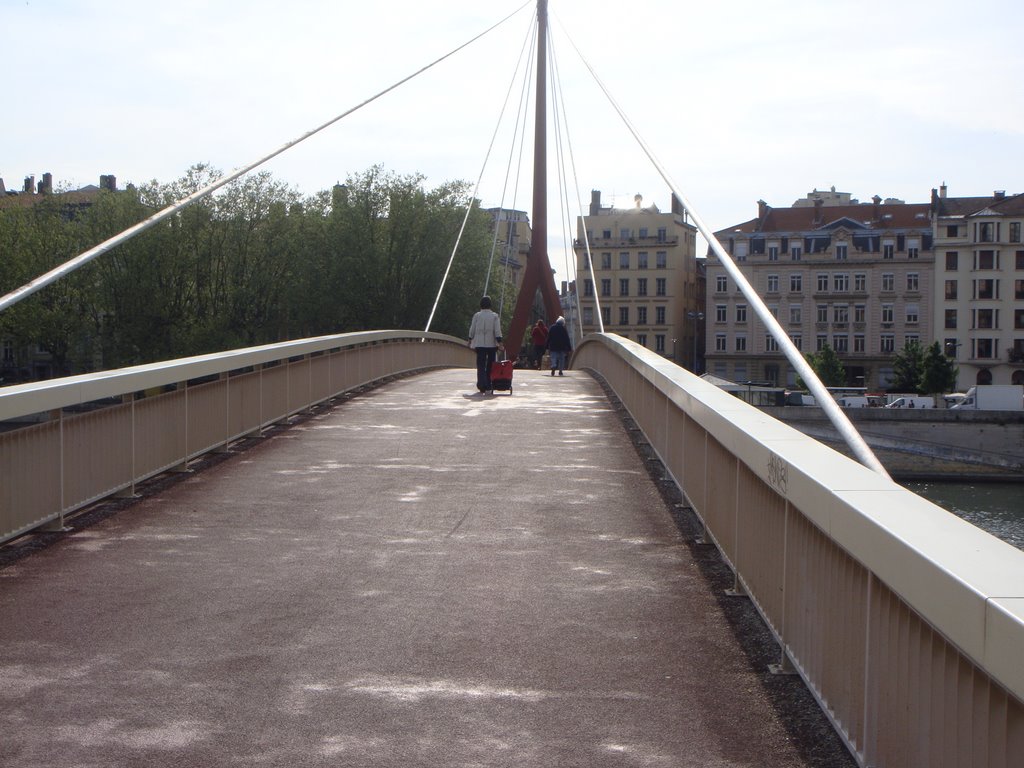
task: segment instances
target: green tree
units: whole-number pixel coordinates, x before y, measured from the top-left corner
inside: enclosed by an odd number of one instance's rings
[[[829,345],[825,344],[820,351],[813,353],[808,353],[805,358],[825,387],[836,387],[845,386],[847,379],[846,371],[837,354]],[[797,377],[797,386],[806,390],[806,385],[800,377]]]
[[[942,353],[939,343],[937,341],[928,347],[924,355],[919,389],[927,394],[938,394],[952,391],[956,386],[958,371],[955,360]]]
[[[924,351],[919,342],[911,339],[897,354],[893,363],[893,382],[889,390],[897,392],[920,392],[923,369]]]

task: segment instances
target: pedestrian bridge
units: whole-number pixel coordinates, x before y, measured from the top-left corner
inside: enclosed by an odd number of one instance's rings
[[[519,371],[514,395],[474,395],[472,354],[462,341],[439,335],[387,331],[310,339],[0,390],[0,421],[29,423],[0,435],[0,539],[70,527],[59,543],[0,568],[1,763],[22,766],[148,764],[441,765],[829,765],[802,748],[771,698],[771,679],[749,665],[699,564],[686,519],[731,569],[733,599],[754,606],[777,642],[776,672],[798,672],[858,764],[877,766],[1018,766],[1024,759],[1024,554],[640,347],[613,335],[587,336],[566,379]],[[73,515],[100,500],[138,492],[149,481],[144,498],[92,526],[76,526]],[[635,451],[615,409],[620,405],[648,453]],[[677,487],[683,507],[674,518],[660,486]],[[349,401],[347,394],[380,381],[388,383]]]

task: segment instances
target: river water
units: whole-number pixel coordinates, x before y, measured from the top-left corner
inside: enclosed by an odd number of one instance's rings
[[[973,484],[927,481],[902,483],[910,490],[957,515],[1024,551],[1024,483],[985,482]]]

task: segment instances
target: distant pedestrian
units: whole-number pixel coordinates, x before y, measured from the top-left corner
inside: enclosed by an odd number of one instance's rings
[[[567,363],[568,355],[572,350],[571,341],[562,316],[549,328],[547,346],[550,353],[551,376],[555,375],[556,369],[560,376],[564,375],[564,369]]]
[[[476,351],[477,365],[477,388],[479,392],[484,393],[491,390],[490,372],[491,364],[496,360],[497,350],[503,348],[500,318],[491,308],[492,304],[491,300],[487,295],[480,299],[480,310],[473,316],[469,330],[469,346]]]
[[[546,349],[548,336],[548,329],[542,319],[538,319],[531,333],[531,340],[533,344],[535,368],[539,371],[542,366],[544,353]]]

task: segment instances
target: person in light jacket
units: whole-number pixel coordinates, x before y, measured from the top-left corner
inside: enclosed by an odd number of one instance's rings
[[[571,341],[562,316],[549,329],[547,345],[550,355],[551,375],[554,376],[557,368],[559,376],[564,375],[564,369],[567,363],[568,354],[572,351]]]
[[[490,297],[484,295],[480,302],[480,310],[473,316],[469,330],[469,346],[476,350],[477,368],[477,388],[479,392],[484,393],[491,390],[490,373],[491,364],[496,360],[497,350],[503,348],[500,318],[491,308],[492,304]]]

